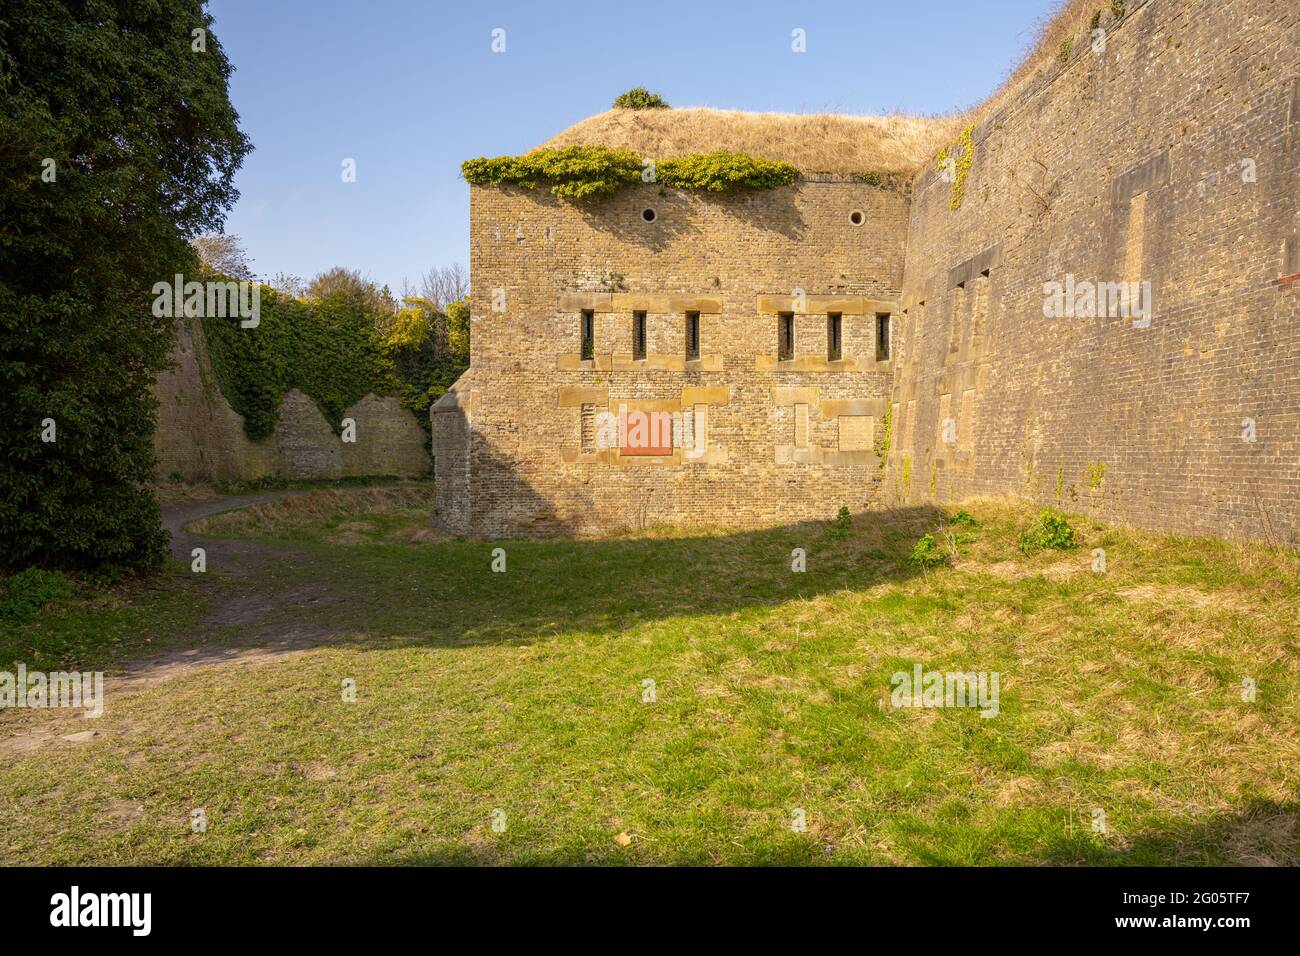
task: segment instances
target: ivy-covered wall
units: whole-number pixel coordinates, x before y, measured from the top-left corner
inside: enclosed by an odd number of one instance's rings
[[[431,472],[427,432],[416,415],[395,395],[375,395],[366,387],[356,394],[360,377],[352,368],[332,383],[311,376],[344,358],[331,350],[293,377],[288,374],[290,347],[276,338],[287,331],[272,323],[270,335],[244,340],[222,338],[224,374],[249,419],[234,408],[220,385],[202,319],[179,320],[177,342],[171,353],[171,367],[158,376],[154,387],[159,406],[154,445],[158,461],[156,476],[163,481],[248,481],[270,478],[315,479],[386,475],[417,477]],[[346,417],[355,423],[355,442],[344,442],[338,428]],[[250,437],[249,422],[267,430],[257,438]],[[269,313],[264,304],[262,324],[266,326]],[[305,384],[318,394],[304,391]]]

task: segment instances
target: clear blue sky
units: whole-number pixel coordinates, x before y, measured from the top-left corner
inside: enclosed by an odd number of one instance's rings
[[[255,148],[235,180],[243,195],[227,220],[226,231],[241,236],[259,275],[290,272],[307,278],[335,264],[355,268],[399,292],[402,279],[457,260],[468,267],[468,190],[458,166],[467,157],[525,152],[583,117],[604,111],[619,92],[644,85],[674,104],[764,111],[937,114],[975,103],[995,88],[1029,43],[1033,25],[1057,5],[1053,0],[857,0],[818,3],[708,0],[499,2],[418,0],[209,0],[217,34],[236,68],[230,94]],[[344,184],[340,176],[343,158],[356,159],[357,182]],[[497,26],[506,30],[506,53],[491,52],[491,33]],[[791,53],[791,30],[806,30],[807,53]]]

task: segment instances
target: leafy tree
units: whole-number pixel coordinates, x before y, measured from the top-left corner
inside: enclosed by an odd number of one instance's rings
[[[634,88],[618,96],[613,103],[613,108],[620,109],[662,109],[669,108],[669,104],[657,93],[652,93],[644,88]]]
[[[306,286],[305,297],[323,300],[338,297],[347,299],[359,307],[379,311],[390,315],[397,310],[397,303],[387,286],[381,288],[358,271],[337,266],[316,275]]]
[[[5,0],[0,17],[0,369],[0,393],[7,399],[6,424],[0,431],[0,566],[96,566],[110,570],[159,563],[167,541],[148,485],[153,472],[154,376],[164,366],[174,330],[173,319],[152,315],[152,284],[197,271],[197,258],[187,239],[219,229],[237,194],[231,179],[250,148],[228,96],[229,64],[200,0]]]
[[[254,276],[249,260],[238,236],[216,234],[193,239],[191,243],[200,261],[201,266],[208,272],[216,275],[229,277],[239,280],[253,280]]]

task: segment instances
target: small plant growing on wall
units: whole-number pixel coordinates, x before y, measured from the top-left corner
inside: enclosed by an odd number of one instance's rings
[[[613,108],[638,110],[649,109],[666,109],[671,107],[658,93],[652,93],[644,88],[634,88],[618,96],[613,103]]]
[[[936,158],[935,169],[945,180],[951,183],[952,189],[949,206],[954,210],[960,208],[964,200],[966,180],[973,161],[973,123],[966,126],[956,143],[943,149]]]

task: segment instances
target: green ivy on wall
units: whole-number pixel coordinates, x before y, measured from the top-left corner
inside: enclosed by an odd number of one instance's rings
[[[281,402],[290,389],[298,388],[314,400],[337,434],[344,410],[369,392],[384,393],[393,391],[393,380],[381,358],[380,341],[373,320],[362,305],[341,296],[305,302],[262,286],[259,324],[253,328],[241,328],[239,322],[221,318],[204,318],[202,322],[214,375],[227,401],[245,420],[245,432],[253,439],[267,438],[275,429]]]
[[[609,197],[625,186],[643,182],[643,161],[633,150],[596,146],[539,149],[516,157],[507,156],[471,159],[462,164],[462,173],[467,182],[476,185],[517,185],[531,189],[545,184],[556,197],[574,200],[591,200]],[[677,188],[721,192],[739,189],[769,189],[792,184],[798,180],[799,172],[793,165],[721,150],[661,160],[654,164],[652,182]]]

